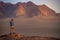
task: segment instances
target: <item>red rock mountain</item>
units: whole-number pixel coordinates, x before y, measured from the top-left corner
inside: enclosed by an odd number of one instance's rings
[[[25,2],[23,3],[19,2],[15,4],[8,3],[0,2],[0,17],[11,17],[22,16],[26,16],[28,17],[39,16],[37,15],[42,16],[55,16],[56,14],[56,12],[47,6],[45,5],[37,5],[30,1],[26,3]]]
[[[40,5],[39,7],[40,13],[41,15],[46,16],[53,16],[57,13],[56,12],[45,5]]]
[[[15,15],[18,16],[24,16],[26,12],[25,8],[23,4],[24,3],[18,3],[15,5],[17,5],[15,10],[14,11]]]

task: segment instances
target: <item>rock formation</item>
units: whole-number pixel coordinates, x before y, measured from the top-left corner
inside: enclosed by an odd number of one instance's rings
[[[12,17],[25,16],[29,17],[38,16],[56,16],[56,12],[47,6],[45,5],[37,5],[30,1],[26,3],[24,2],[19,2],[15,4],[8,3],[0,2],[0,17]]]

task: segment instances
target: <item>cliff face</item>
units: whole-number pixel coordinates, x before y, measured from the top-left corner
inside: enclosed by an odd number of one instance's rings
[[[17,8],[14,13],[17,15],[15,16],[21,16],[25,15],[26,12],[24,6],[25,5],[19,4]]]
[[[31,17],[40,15],[38,16],[55,16],[56,14],[56,12],[48,7],[49,6],[43,5],[37,5],[30,1],[26,3],[21,3],[21,2],[14,4],[8,3],[0,2],[0,17],[6,16],[7,17],[11,17],[22,16],[26,16]]]

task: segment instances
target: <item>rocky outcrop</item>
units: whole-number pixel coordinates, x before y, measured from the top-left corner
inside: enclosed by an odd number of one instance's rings
[[[23,35],[14,33],[12,34],[7,34],[0,36],[0,40],[16,40],[21,38],[25,36]]]
[[[59,38],[48,37],[44,37],[36,36],[22,36],[18,34],[13,34],[11,35],[4,35],[0,36],[0,40],[60,40]]]

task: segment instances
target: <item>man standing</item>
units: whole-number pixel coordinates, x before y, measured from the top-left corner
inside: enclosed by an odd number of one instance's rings
[[[11,28],[13,25],[13,19],[11,19],[10,24]]]
[[[10,24],[10,34],[13,34],[14,32],[14,24],[13,26],[14,22],[13,24],[13,19],[11,19]]]

